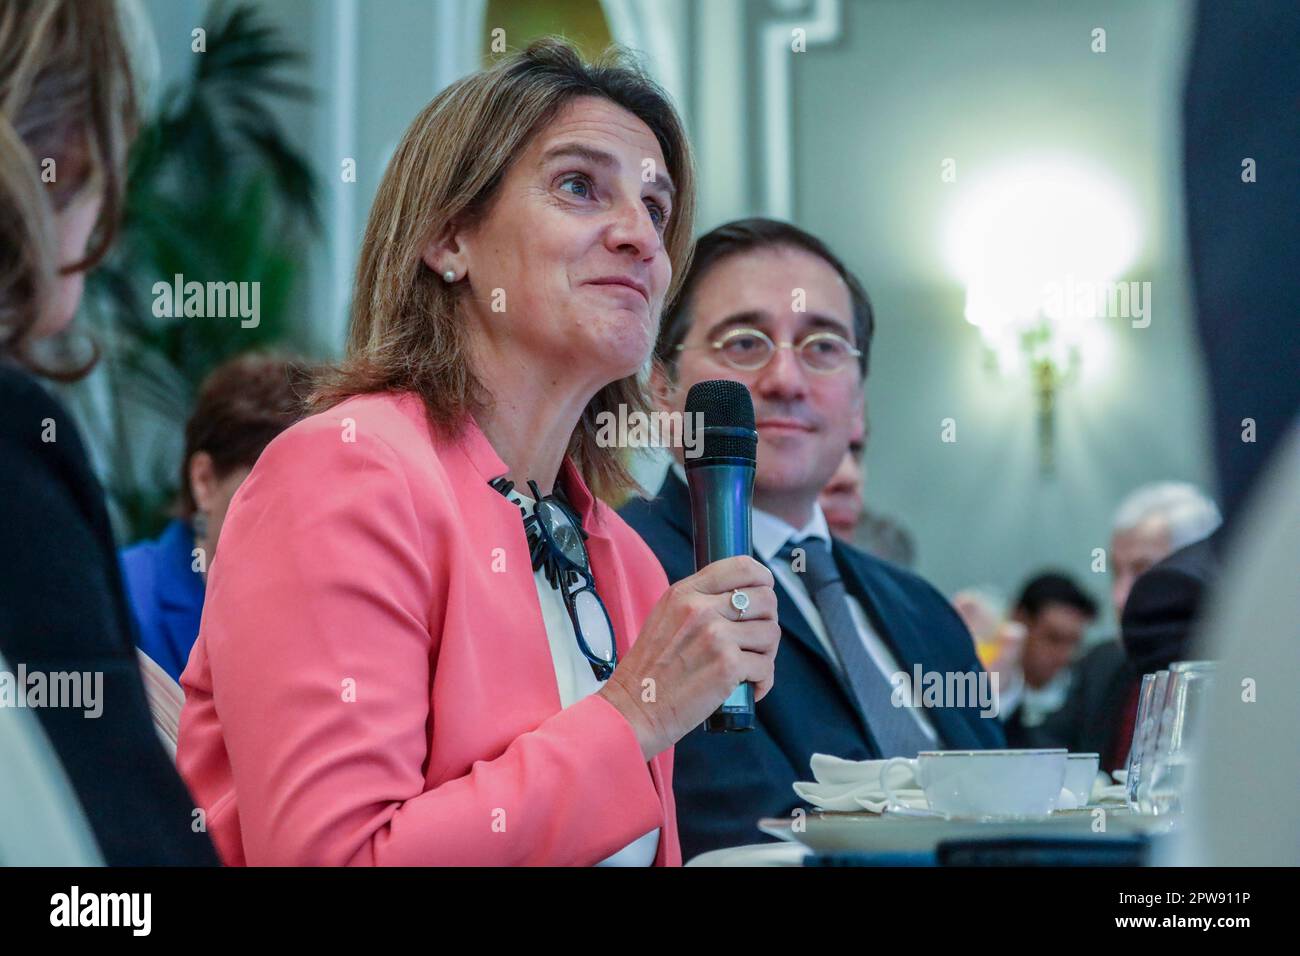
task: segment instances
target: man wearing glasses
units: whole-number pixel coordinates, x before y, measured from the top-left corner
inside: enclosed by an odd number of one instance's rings
[[[722,225],[700,238],[681,293],[662,319],[652,383],[661,409],[680,412],[693,383],[720,377],[743,382],[753,395],[759,439],[752,525],[755,553],[775,574],[782,633],[773,690],[756,706],[757,728],[746,733],[716,734],[698,728],[676,744],[674,779],[684,860],[716,848],[753,843],[763,839],[754,822],[763,817],[787,817],[802,804],[791,789],[796,780],[811,780],[810,756],[820,752],[852,760],[907,755],[930,749],[981,749],[1006,745],[996,715],[983,717],[977,700],[921,707],[895,706],[895,674],[979,674],[980,668],[969,633],[941,594],[918,577],[832,538],[817,497],[838,467],[860,419],[874,319],[861,284],[818,239],[787,223],[755,218]],[[631,501],[620,514],[645,538],[673,582],[694,573],[689,499],[680,451],[655,499]]]

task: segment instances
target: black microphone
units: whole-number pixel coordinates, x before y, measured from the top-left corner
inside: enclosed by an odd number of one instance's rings
[[[707,380],[696,383],[688,392],[685,407],[688,423],[701,426],[702,438],[692,443],[699,455],[684,458],[691,503],[695,565],[697,571],[717,560],[751,553],[751,512],[758,436],[750,391],[741,383],[729,380]],[[707,732],[748,731],[755,724],[753,686],[747,682],[741,684],[706,721]]]

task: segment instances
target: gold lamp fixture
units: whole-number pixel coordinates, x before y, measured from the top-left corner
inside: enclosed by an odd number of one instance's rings
[[[1041,475],[1053,474],[1056,464],[1056,411],[1061,390],[1074,380],[1101,333],[1100,325],[1107,299],[1097,291],[1109,287],[1131,264],[1139,247],[1136,217],[1124,193],[1106,175],[1072,157],[1048,156],[1011,163],[958,188],[945,237],[945,254],[950,270],[966,289],[965,319],[978,328],[987,361],[1000,378],[1028,380],[1032,396]]]

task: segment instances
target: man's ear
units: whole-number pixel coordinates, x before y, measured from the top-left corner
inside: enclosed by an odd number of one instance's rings
[[[217,483],[217,478],[213,460],[207,451],[198,451],[191,456],[187,468],[191,494],[199,511],[207,510],[214,496]]]
[[[651,366],[649,385],[651,401],[655,409],[663,411],[672,411],[676,408],[673,399],[678,387],[670,378],[668,372],[661,362],[655,361]]]

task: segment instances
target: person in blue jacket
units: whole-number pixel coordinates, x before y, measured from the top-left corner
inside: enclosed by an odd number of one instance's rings
[[[175,516],[157,538],[123,549],[121,559],[127,591],[137,628],[139,648],[178,682],[198,634],[204,600],[206,571],[213,558],[226,512],[232,499],[264,448],[282,431],[298,419],[310,376],[309,368],[299,361],[270,355],[246,354],[225,362],[206,377],[187,427],[179,498]]]

